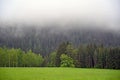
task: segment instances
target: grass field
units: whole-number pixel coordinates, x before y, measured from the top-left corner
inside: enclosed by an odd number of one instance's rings
[[[120,80],[120,70],[116,70],[102,69],[92,69],[76,68],[0,68],[0,80]]]

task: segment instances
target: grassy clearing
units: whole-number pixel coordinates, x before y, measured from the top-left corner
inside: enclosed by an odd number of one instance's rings
[[[120,70],[116,70],[102,69],[92,69],[76,68],[0,68],[0,80],[120,80]]]

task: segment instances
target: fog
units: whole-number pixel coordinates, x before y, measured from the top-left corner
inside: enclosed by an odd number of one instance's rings
[[[41,28],[42,27],[48,26],[51,27],[50,25],[54,25],[55,27],[64,28],[72,28],[77,27],[82,28],[84,27],[89,29],[90,28],[96,28],[107,29],[116,30],[120,30],[120,1],[118,0],[0,0],[0,26],[4,26],[3,25],[7,26],[12,25],[16,25],[20,27],[25,24],[26,25],[33,25]]]

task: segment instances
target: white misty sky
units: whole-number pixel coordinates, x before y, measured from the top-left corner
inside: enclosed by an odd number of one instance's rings
[[[54,22],[62,24],[65,24],[73,22],[87,24],[103,25],[107,25],[108,28],[120,29],[120,1],[118,0],[0,0],[0,21],[3,22],[19,23],[23,22],[26,23],[41,24],[45,24]]]

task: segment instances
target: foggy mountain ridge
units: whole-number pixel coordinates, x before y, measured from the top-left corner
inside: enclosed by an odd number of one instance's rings
[[[26,26],[16,27],[13,26],[9,27],[0,27],[0,45],[1,47],[5,46],[11,48],[20,48],[25,51],[29,50],[30,48],[33,52],[37,53],[41,53],[42,55],[46,55],[50,53],[52,51],[56,50],[61,43],[67,41],[71,42],[73,45],[77,47],[81,45],[82,44],[88,44],[92,43],[97,45],[102,44],[109,47],[116,46],[120,47],[120,32],[109,30],[100,29],[94,28],[89,29],[87,28],[79,28],[77,27],[65,29],[64,28],[60,28],[50,25],[53,27],[45,27],[41,28],[37,27],[30,26],[32,27],[24,27]]]

